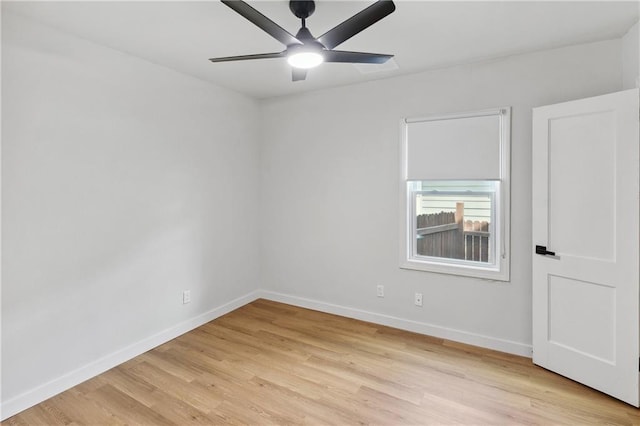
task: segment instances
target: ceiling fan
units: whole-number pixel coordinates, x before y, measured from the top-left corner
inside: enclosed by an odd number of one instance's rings
[[[338,25],[319,37],[315,38],[306,26],[306,20],[315,10],[315,2],[311,0],[290,0],[289,6],[294,15],[301,19],[302,24],[300,29],[295,36],[290,33],[245,2],[240,0],[220,0],[226,5],[286,46],[285,50],[281,52],[213,58],[208,59],[212,62],[222,62],[257,59],[286,58],[292,68],[292,81],[298,81],[306,79],[307,70],[324,62],[345,63],[357,63],[382,64],[394,55],[333,50],[339,45],[363,30],[374,24],[394,11],[395,6],[392,0],[380,0]]]

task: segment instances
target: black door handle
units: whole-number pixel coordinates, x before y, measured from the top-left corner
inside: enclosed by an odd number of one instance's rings
[[[535,250],[536,254],[541,255],[548,255],[555,256],[555,252],[551,251],[548,251],[546,246],[544,246],[536,245]]]

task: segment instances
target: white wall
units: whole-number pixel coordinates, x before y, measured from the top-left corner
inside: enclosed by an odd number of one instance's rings
[[[125,358],[141,347],[134,346],[142,341],[153,347],[153,337],[168,330],[177,335],[195,319],[206,318],[207,313],[253,291],[258,285],[257,248],[258,229],[252,208],[258,173],[258,104],[253,100],[179,73],[67,35],[4,12],[2,18],[2,206],[2,393],[5,410],[25,394],[45,397],[47,382],[71,385],[79,368],[84,366],[107,367],[110,361],[95,363],[116,353]],[[182,306],[182,289],[191,289],[192,303]]]
[[[261,188],[263,193],[264,223],[262,278],[265,288],[290,296],[282,298],[320,306],[337,305],[362,317],[382,318],[388,322],[516,352],[531,347],[531,107],[621,90],[621,52],[620,39],[422,73],[264,102]],[[512,105],[512,266],[510,284],[461,277],[400,269],[398,260],[399,238],[399,122],[401,118],[488,108]],[[413,292],[424,293],[424,306],[420,308],[413,305]],[[385,285],[386,297],[376,298],[376,284]]]
[[[623,89],[629,89],[639,87],[640,81],[640,33],[639,29],[640,23],[637,22],[622,38],[622,57]]]

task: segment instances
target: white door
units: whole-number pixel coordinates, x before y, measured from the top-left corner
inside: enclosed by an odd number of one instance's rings
[[[639,406],[639,299],[639,220],[639,166],[639,90],[633,90],[537,108],[533,112],[533,245],[533,250],[533,363],[608,394],[635,406]]]

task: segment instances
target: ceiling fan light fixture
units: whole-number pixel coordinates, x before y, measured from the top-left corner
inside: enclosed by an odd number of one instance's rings
[[[298,51],[288,55],[287,60],[290,65],[295,68],[308,69],[313,68],[319,65],[324,62],[324,57],[320,52],[314,51]]]

